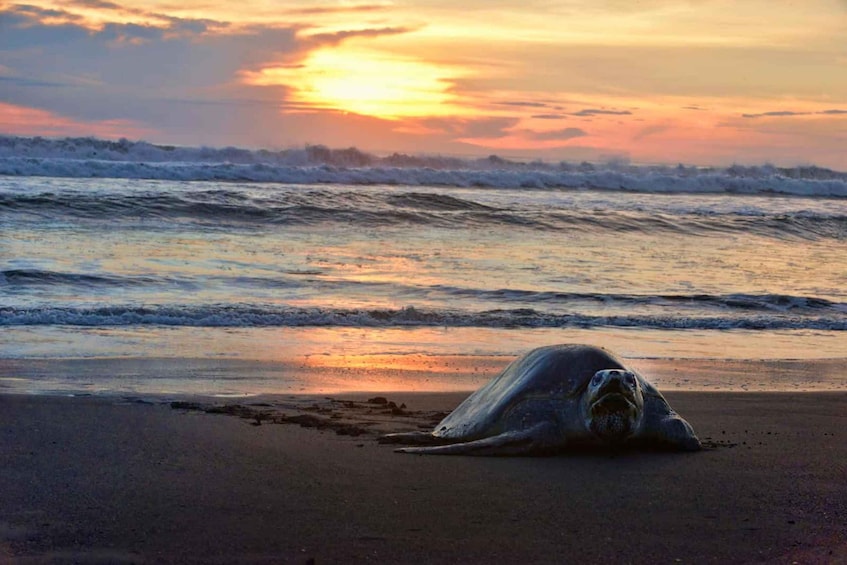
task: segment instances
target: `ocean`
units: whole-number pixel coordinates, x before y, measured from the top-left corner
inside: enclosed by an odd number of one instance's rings
[[[513,357],[541,344],[580,341],[608,347],[640,367],[656,367],[661,385],[683,389],[844,389],[847,351],[847,174],[816,168],[739,167],[709,168],[516,162],[494,157],[476,160],[398,155],[375,157],[359,151],[313,147],[279,152],[154,146],[143,142],[0,137],[0,391],[19,392],[209,394],[220,395],[371,390],[470,390],[482,384]],[[717,384],[678,369],[703,360],[726,365],[726,378]],[[811,380],[793,382],[793,365],[812,361],[831,368]],[[763,361],[774,373],[743,369],[750,361]]]

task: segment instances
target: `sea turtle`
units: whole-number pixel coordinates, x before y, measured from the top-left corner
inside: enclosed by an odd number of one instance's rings
[[[693,451],[701,448],[700,442],[687,422],[675,413],[655,387],[604,349],[585,345],[554,345],[535,349],[513,362],[500,374],[465,400],[430,432],[397,433],[383,436],[381,442],[419,445],[397,449],[403,453],[487,455],[524,455],[545,454],[573,447],[603,445],[616,446],[631,445]]]

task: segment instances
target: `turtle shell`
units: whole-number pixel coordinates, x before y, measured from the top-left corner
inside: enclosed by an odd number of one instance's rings
[[[507,416],[516,405],[535,398],[539,399],[539,408],[543,405],[566,409],[569,403],[576,412],[579,398],[596,372],[605,369],[625,369],[621,361],[603,349],[593,346],[568,344],[543,347],[535,349],[513,362],[498,376],[470,396],[436,426],[433,434],[438,437],[456,439],[471,439],[501,432]],[[644,390],[645,396],[654,392],[658,394],[648,382]],[[546,417],[539,414],[539,419]]]

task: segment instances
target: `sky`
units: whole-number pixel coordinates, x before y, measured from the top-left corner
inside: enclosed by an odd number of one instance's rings
[[[461,156],[489,155],[550,161],[619,160],[640,163],[817,165],[847,171],[847,0],[532,0],[328,1],[241,0],[232,4],[207,0],[33,0],[23,3],[0,1],[0,134],[124,138],[158,143],[279,149],[315,144],[372,151]]]

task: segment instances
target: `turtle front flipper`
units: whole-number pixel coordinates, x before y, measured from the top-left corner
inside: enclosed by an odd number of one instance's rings
[[[556,447],[561,447],[561,440],[556,444],[553,425],[547,422],[543,422],[527,429],[507,431],[501,434],[470,441],[427,447],[410,447],[400,448],[394,451],[403,453],[438,455],[508,456],[541,454]]]
[[[652,427],[650,434],[650,439],[654,441],[659,447],[684,451],[697,451],[702,448],[701,443],[695,434],[690,424],[673,411],[660,420]]]

